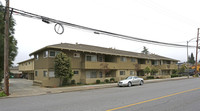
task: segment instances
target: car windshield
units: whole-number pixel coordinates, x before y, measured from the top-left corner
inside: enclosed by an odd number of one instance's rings
[[[130,76],[125,79],[129,80],[127,79],[132,79],[133,77]]]

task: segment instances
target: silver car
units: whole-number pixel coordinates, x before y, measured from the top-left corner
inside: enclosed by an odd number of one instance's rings
[[[133,85],[143,85],[144,83],[144,82],[143,78],[140,78],[136,76],[130,76],[128,77],[124,80],[122,80],[118,82],[118,86],[126,86],[131,87]]]

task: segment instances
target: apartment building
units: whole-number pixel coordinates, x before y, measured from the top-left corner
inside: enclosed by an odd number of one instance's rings
[[[34,80],[34,58],[30,59],[17,63],[19,64],[19,71],[22,72],[23,77],[29,79],[30,80]]]
[[[71,60],[72,68],[74,75],[72,79],[76,81],[76,83],[81,83],[86,84],[91,83],[95,83],[97,79],[103,81],[106,79],[114,78],[117,81],[121,80],[128,76],[132,75],[139,76],[145,76],[144,71],[143,71],[147,66],[151,68],[156,68],[160,71],[154,75],[161,76],[169,76],[172,72],[173,69],[177,69],[176,63],[179,61],[174,59],[152,54],[147,55],[139,53],[132,52],[114,49],[110,48],[106,48],[81,44],[77,44],[61,43],[62,44],[51,45],[47,46],[36,51],[30,54],[30,56],[34,55],[34,83],[43,86],[59,86],[59,79],[55,78],[54,69],[54,60],[56,55],[60,52],[64,52]]]

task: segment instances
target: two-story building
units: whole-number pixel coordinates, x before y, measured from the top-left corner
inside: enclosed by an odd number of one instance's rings
[[[19,71],[22,72],[22,73],[25,79],[26,78],[30,80],[34,80],[34,58],[32,58],[18,63],[19,65]]]
[[[72,80],[74,80],[78,83],[88,84],[89,83],[95,83],[97,79],[103,81],[106,79],[114,78],[117,81],[121,80],[128,76],[132,75],[139,76],[145,76],[143,71],[147,66],[151,68],[157,68],[159,72],[155,75],[164,76],[169,76],[172,72],[173,69],[177,69],[176,62],[177,64],[178,60],[173,59],[153,54],[147,54],[149,55],[144,54],[126,51],[109,48],[106,48],[81,44],[77,44],[61,43],[62,44],[51,45],[47,46],[36,51],[29,55],[34,55],[34,84],[45,86],[59,86],[59,79],[55,78],[54,69],[54,60],[56,55],[60,52],[64,52],[67,56],[71,58],[72,69],[74,74]]]

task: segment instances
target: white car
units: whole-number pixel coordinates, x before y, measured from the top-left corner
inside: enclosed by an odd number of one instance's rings
[[[140,78],[136,76],[130,76],[128,77],[124,80],[122,80],[118,82],[118,86],[126,86],[131,87],[133,85],[143,85],[144,83],[144,82],[143,78]]]

